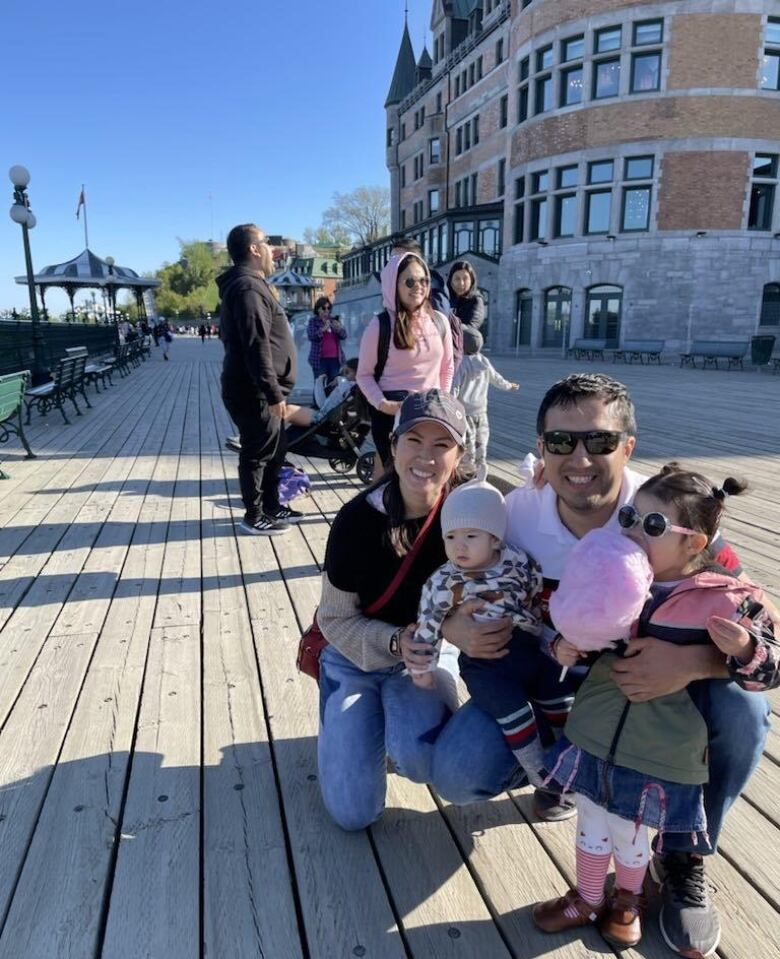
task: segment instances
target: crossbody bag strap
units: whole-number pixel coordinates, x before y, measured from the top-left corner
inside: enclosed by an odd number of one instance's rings
[[[439,513],[446,491],[442,491],[435,505],[428,515],[410,550],[406,555],[396,574],[384,593],[365,610],[366,615],[373,616],[386,605],[395,593],[408,572],[419,553],[430,529]]]

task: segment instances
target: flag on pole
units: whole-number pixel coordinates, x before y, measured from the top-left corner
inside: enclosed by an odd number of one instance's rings
[[[80,215],[81,206],[85,206],[85,196],[83,186],[80,195],[76,212],[76,218],[79,219]]]

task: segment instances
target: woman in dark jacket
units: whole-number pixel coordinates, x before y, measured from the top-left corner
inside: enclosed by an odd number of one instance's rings
[[[450,270],[447,282],[447,287],[451,308],[463,325],[472,327],[478,330],[483,324],[485,317],[485,307],[484,300],[477,286],[477,276],[473,267],[468,261],[456,261]]]

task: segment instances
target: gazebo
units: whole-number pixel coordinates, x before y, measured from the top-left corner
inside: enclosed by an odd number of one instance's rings
[[[289,316],[304,310],[311,310],[314,292],[322,283],[288,269],[271,275],[267,280],[268,284],[276,288],[280,295],[280,304]]]
[[[45,310],[45,293],[51,287],[63,288],[68,295],[73,313],[75,293],[81,289],[100,289],[107,294],[112,314],[116,312],[116,294],[119,289],[129,289],[137,301],[140,316],[146,316],[146,310],[143,295],[145,291],[154,289],[160,286],[160,281],[141,277],[132,269],[116,265],[111,257],[102,260],[87,248],[76,257],[65,262],[48,266],[33,276],[33,282],[40,295],[42,305]],[[27,276],[16,276],[17,284],[27,285]]]

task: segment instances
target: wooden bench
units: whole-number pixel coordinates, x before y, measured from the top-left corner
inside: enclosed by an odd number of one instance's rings
[[[84,373],[86,382],[94,385],[97,393],[101,392],[98,383],[99,379],[102,383],[105,390],[106,387],[106,378],[108,378],[109,385],[113,385],[111,374],[114,364],[113,359],[104,357],[89,357],[86,346],[65,348],[65,353],[69,356],[79,356],[83,355],[87,357]]]
[[[568,355],[573,354],[576,359],[581,359],[586,358],[590,360],[600,359],[604,359],[604,352],[607,347],[607,339],[583,339],[575,339],[573,346],[569,346]]]
[[[21,413],[24,394],[31,377],[28,370],[0,376],[0,444],[4,444],[13,436],[18,436],[27,454],[28,459],[35,457],[24,434]],[[0,479],[8,478],[7,474],[0,468]]]
[[[646,359],[649,364],[654,362],[660,365],[662,353],[665,347],[665,340],[625,340],[621,347],[613,351],[613,363],[621,359],[626,363],[632,363],[636,359],[643,365]]]
[[[727,360],[727,369],[738,367],[743,369],[743,359],[749,348],[749,341],[709,341],[699,340],[692,343],[690,350],[686,353],[681,353],[680,360],[680,367],[687,366],[696,367],[696,358],[701,357],[703,362],[702,368],[709,366],[719,368],[719,359],[723,358]]]
[[[53,371],[51,381],[40,386],[27,390],[24,399],[27,412],[26,423],[30,424],[32,408],[36,407],[41,415],[45,416],[50,409],[56,408],[60,410],[67,425],[69,421],[64,408],[64,400],[69,399],[73,404],[78,416],[82,415],[76,400],[76,392],[81,394],[87,406],[92,408],[85,391],[85,370],[87,357],[85,352],[74,356],[66,356],[58,361]]]

